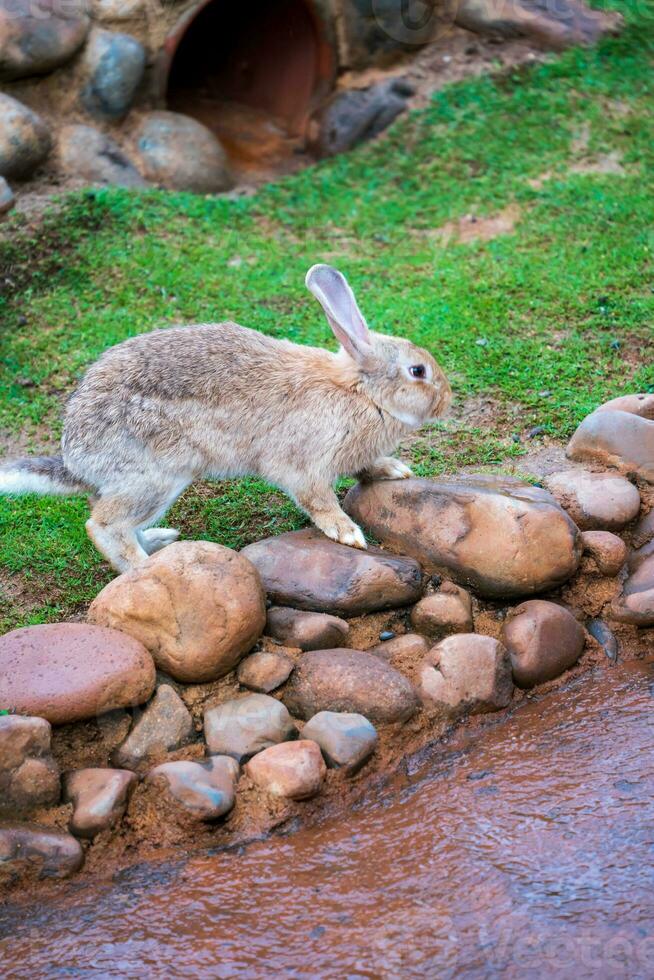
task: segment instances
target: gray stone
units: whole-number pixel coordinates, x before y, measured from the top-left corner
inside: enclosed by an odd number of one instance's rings
[[[13,192],[4,177],[0,177],[0,214],[3,214],[9,211],[13,208],[15,201],[15,197]]]
[[[198,193],[213,193],[228,190],[234,183],[223,148],[213,133],[198,121],[182,114],[166,111],[155,111],[147,114],[140,122],[134,135],[140,169],[147,179],[163,188],[192,191]]]
[[[265,694],[254,694],[228,701],[207,710],[204,716],[204,729],[206,742],[210,753],[231,756],[239,762],[243,762],[258,752],[270,746],[293,738],[296,734],[296,729],[286,707],[279,701]]]
[[[614,634],[603,620],[594,617],[587,624],[587,631],[602,647],[608,659],[613,662],[617,662],[619,651],[619,646],[618,641]]]
[[[58,803],[60,793],[59,770],[51,753],[51,726],[44,718],[17,715],[0,716],[0,809],[19,810]]]
[[[0,176],[26,179],[47,157],[51,149],[51,136],[45,123],[37,114],[17,100],[8,95],[0,93]]]
[[[400,79],[389,79],[363,89],[352,89],[336,93],[326,105],[315,115],[311,125],[310,133],[315,134],[310,142],[312,151],[322,158],[342,153],[361,143],[374,138],[386,129],[407,107],[407,99],[413,92],[413,87]]]
[[[346,621],[336,616],[283,607],[271,607],[268,611],[265,631],[267,635],[281,641],[287,646],[307,650],[332,648],[342,646],[349,632],[349,626]]]
[[[89,768],[68,772],[64,777],[64,800],[73,804],[74,809],[69,828],[75,836],[92,839],[99,833],[116,825],[123,816],[130,796],[136,785],[137,778],[134,773],[126,770],[103,768]]]
[[[112,754],[113,765],[131,770],[136,770],[158,758],[163,757],[169,751],[179,748],[191,739],[194,732],[192,718],[186,706],[173,687],[162,683],[157,689],[154,698],[146,706],[135,722],[125,741]]]
[[[66,63],[82,45],[87,35],[90,23],[84,0],[0,0],[0,80],[11,80],[44,74]]]
[[[63,128],[59,134],[58,149],[60,163],[63,171],[71,176],[75,176],[93,183],[126,187],[144,187],[149,185],[115,141],[105,134],[92,127],[84,125],[72,125]]]
[[[245,772],[259,788],[272,795],[288,799],[301,800],[307,799],[315,795],[321,787],[326,771],[325,763],[318,745],[312,740],[303,740],[287,742],[270,747],[255,756],[245,767]]]
[[[234,759],[224,756],[214,756],[203,763],[188,761],[177,761],[165,763],[156,767],[149,772],[146,778],[147,783],[163,783],[169,796],[191,816],[202,821],[213,821],[226,814],[233,808],[235,800],[235,787],[239,772],[239,765]]]
[[[143,45],[135,38],[130,35],[117,33],[99,28],[93,28],[85,53],[85,67],[87,79],[81,93],[81,100],[85,109],[93,116],[108,120],[118,120],[124,117],[131,107],[137,90],[143,77],[146,63],[146,54]]]
[[[321,711],[317,713],[307,722],[302,732],[302,738],[314,740],[320,746],[327,765],[331,768],[345,767],[350,774],[356,772],[370,758],[376,747],[378,739],[376,730],[369,720],[360,714],[344,712]]]
[[[286,654],[281,651],[271,651],[263,650],[246,657],[239,665],[237,671],[237,679],[241,685],[253,691],[266,694],[280,687],[288,678],[294,666],[293,660]]]
[[[492,637],[475,634],[456,634],[443,640],[429,652],[420,671],[419,690],[425,710],[429,715],[442,718],[451,718],[466,713],[476,714],[495,711],[507,706],[511,700],[513,689],[509,656],[504,646]]]
[[[20,824],[8,823],[0,825],[0,883],[19,879],[48,878],[66,878],[78,871],[83,863],[83,852],[80,844],[73,836],[65,832],[32,824]]]

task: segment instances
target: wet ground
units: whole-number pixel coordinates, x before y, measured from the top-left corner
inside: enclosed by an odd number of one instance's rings
[[[46,905],[0,908],[0,972],[6,980],[28,977],[436,977],[571,977],[644,978],[654,976],[654,664],[633,663],[600,669],[547,696],[524,703],[512,716],[476,732],[462,731],[447,747],[435,746],[414,757],[392,779],[372,790],[354,812],[333,813],[320,825],[257,843],[237,852],[197,856],[174,864],[142,866],[117,876],[113,883],[73,882]]]

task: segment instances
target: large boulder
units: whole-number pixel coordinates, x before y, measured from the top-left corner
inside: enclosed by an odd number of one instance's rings
[[[583,628],[571,613],[561,605],[542,600],[531,600],[521,604],[511,611],[504,624],[501,637],[510,654],[514,681],[520,688],[528,688],[555,678],[575,664],[583,652],[585,638]]]
[[[430,650],[420,670],[419,691],[426,712],[431,716],[442,718],[452,718],[465,713],[477,714],[495,711],[507,706],[511,700],[513,689],[509,656],[503,644],[491,637],[475,634],[456,634],[446,638]]]
[[[358,484],[348,492],[344,504],[345,511],[392,551],[414,556],[428,572],[441,574],[488,597],[503,597],[527,595],[559,586],[575,573],[581,557],[581,540],[577,527],[548,492],[514,479],[478,476],[436,480],[415,479]]]
[[[622,476],[614,472],[589,472],[582,469],[571,469],[552,474],[545,479],[545,485],[559,503],[569,514],[581,530],[601,530],[614,531],[621,530],[638,516],[641,504],[640,494],[635,486]]]
[[[634,570],[624,583],[622,595],[612,602],[610,618],[614,620],[636,626],[645,627],[654,626],[654,549],[649,554],[636,561],[632,566]]]
[[[0,884],[22,878],[66,878],[78,871],[82,865],[84,856],[80,843],[71,835],[63,831],[31,824],[12,824],[0,824]]]
[[[134,135],[136,151],[142,173],[152,182],[163,188],[192,191],[198,193],[214,193],[227,190],[233,186],[234,181],[228,165],[226,154],[213,132],[196,120],[182,114],[168,111],[157,111],[146,114],[139,124]]]
[[[349,632],[349,624],[344,620],[335,616],[283,607],[271,607],[268,611],[265,633],[288,646],[305,650],[332,648],[343,645]]]
[[[215,756],[202,763],[187,761],[175,761],[162,764],[154,768],[147,774],[146,781],[159,785],[170,799],[193,818],[211,822],[223,816],[233,808],[235,800],[235,788],[239,773],[239,764],[232,758],[221,756]]]
[[[80,96],[84,107],[92,116],[109,121],[121,120],[130,109],[144,74],[146,63],[146,53],[144,47],[135,37],[99,28],[93,28],[84,55],[84,65],[86,80]]]
[[[77,124],[64,127],[59,133],[58,146],[59,161],[62,169],[66,174],[97,184],[127,187],[147,187],[147,183],[131,161],[112,138],[96,129],[87,125]]]
[[[116,630],[78,623],[63,623],[28,627],[12,631],[0,638],[0,704],[17,712],[44,718],[53,724],[62,724],[96,717],[111,710],[139,705],[151,696],[155,682],[155,667],[151,656],[140,642]]]
[[[358,713],[376,723],[404,722],[415,714],[420,706],[415,691],[406,677],[379,657],[371,653],[347,649],[308,651],[299,661],[284,692],[284,702],[294,715],[307,720],[322,711]]]
[[[0,80],[11,80],[44,74],[67,62],[82,45],[88,33],[90,22],[86,9],[85,0],[40,0],[36,3],[29,0],[0,0]]]
[[[223,546],[208,542],[176,542],[153,555],[139,566],[117,577],[104,588],[92,603],[88,614],[90,621],[122,630],[139,640],[150,650],[158,667],[177,680],[187,683],[199,683],[213,680],[230,672],[261,635],[266,619],[265,599],[257,571],[245,557]]]
[[[112,764],[130,770],[135,770],[165,755],[168,751],[179,748],[190,740],[194,732],[192,718],[186,706],[173,687],[162,683],[158,688],[155,695],[135,722],[125,741],[112,752]]]
[[[69,828],[76,837],[93,839],[99,833],[116,825],[123,816],[131,794],[136,786],[137,778],[133,772],[118,769],[98,768],[89,768],[67,772],[64,782],[64,799],[74,806]]]
[[[575,432],[566,449],[568,457],[575,460],[594,462],[615,467],[623,473],[639,476],[650,483],[654,482],[654,394],[640,394],[620,397],[604,404],[584,419]]]
[[[423,590],[421,568],[412,558],[399,558],[372,547],[364,551],[333,542],[316,529],[307,529],[261,540],[246,547],[241,553],[257,567],[267,593],[273,602],[302,609],[334,613],[339,616],[355,616],[382,609],[408,605],[420,598]]]
[[[44,121],[37,114],[17,100],[8,95],[0,93],[0,176],[26,179],[47,157],[51,149],[52,143],[49,130]]]
[[[245,767],[245,772],[259,788],[272,795],[288,799],[301,800],[312,797],[319,791],[326,772],[326,767],[319,746],[312,740],[302,740],[294,742],[288,742],[273,746],[254,756]]]
[[[237,699],[233,699],[208,709],[204,716],[204,727],[205,739],[210,753],[230,756],[241,763],[262,750],[275,744],[289,740],[296,735],[296,729],[287,709],[281,702],[265,694],[253,694]]]
[[[51,726],[44,718],[17,715],[0,716],[0,811],[6,808],[19,810],[58,803],[60,794],[59,769],[51,754]]]

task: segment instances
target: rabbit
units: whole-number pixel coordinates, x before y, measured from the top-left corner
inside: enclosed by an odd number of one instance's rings
[[[308,270],[305,284],[320,303],[340,347],[338,353],[277,339],[232,322],[170,327],[134,337],[109,349],[90,367],[69,400],[65,416],[61,457],[26,457],[0,468],[0,493],[91,494],[91,515],[85,526],[95,546],[118,573],[129,570],[178,537],[177,530],[154,527],[180,495],[197,478],[259,477],[284,490],[326,536],[347,546],[367,547],[361,529],[342,511],[332,485],[339,476],[350,475],[366,480],[407,478],[411,469],[389,455],[405,435],[443,413],[452,393],[444,373],[431,355],[407,340],[370,332],[345,276],[331,266],[318,264]]]

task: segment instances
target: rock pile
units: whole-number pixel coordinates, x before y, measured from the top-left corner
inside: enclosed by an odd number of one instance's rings
[[[469,476],[448,480],[400,480],[355,487],[345,501],[349,512],[392,550],[357,551],[331,542],[313,530],[279,535],[236,552],[208,542],[173,543],[106,587],[89,608],[90,624],[68,623],[15,630],[0,638],[0,708],[11,713],[0,716],[0,863],[3,881],[31,875],[65,876],[77,870],[96,836],[113,834],[136,817],[142,799],[152,800],[162,818],[198,832],[218,821],[244,821],[238,798],[287,808],[355,775],[376,758],[378,745],[402,744],[403,732],[437,732],[463,716],[501,710],[530,689],[556,679],[580,662],[587,637],[613,661],[620,651],[614,629],[654,626],[654,509],[637,516],[653,495],[640,473],[640,489],[622,474],[633,473],[633,445],[614,446],[612,459],[620,473],[606,469],[605,442],[584,448],[593,468],[572,467],[547,477],[551,492],[512,480]],[[96,746],[84,765],[61,774],[51,749],[52,727],[111,717],[119,709],[130,712],[100,766]],[[610,403],[592,414],[610,421],[622,415],[650,423],[648,396],[636,396]],[[574,606],[574,584],[561,594],[556,589],[576,576],[598,583],[600,602],[586,615]],[[47,807],[66,807],[69,833],[25,821]],[[568,451],[575,455],[583,422]],[[512,608],[503,605],[514,596],[522,600]]]

